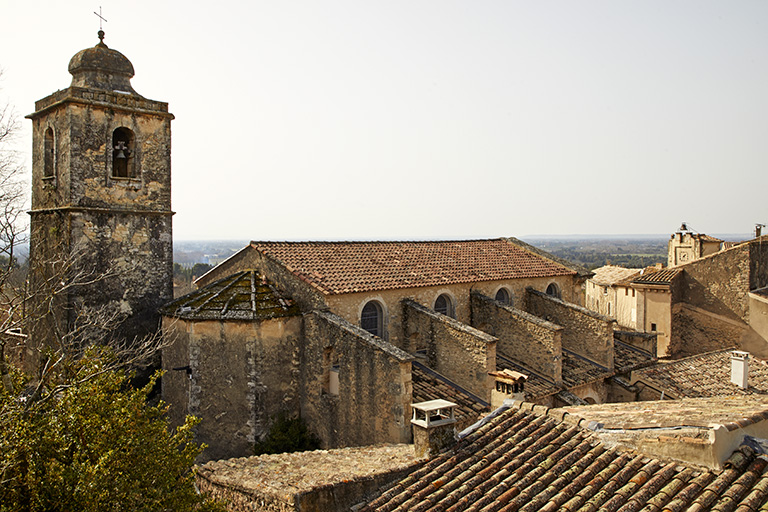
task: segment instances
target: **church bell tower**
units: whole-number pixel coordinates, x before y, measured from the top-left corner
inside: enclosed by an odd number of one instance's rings
[[[55,326],[59,333],[71,330],[83,317],[83,312],[101,310],[120,318],[119,336],[128,341],[157,331],[159,322],[158,308],[172,298],[171,121],[167,103],[146,99],[133,89],[130,80],[134,75],[133,66],[126,56],[104,44],[104,32],[99,30],[99,44],[76,53],[69,63],[71,85],[36,102],[35,112],[27,116],[33,122],[33,161],[31,206],[30,275],[32,286],[39,294],[38,310],[53,310],[55,319],[49,320],[46,329],[32,327],[33,344],[46,343]],[[45,297],[47,283],[49,289],[61,285],[55,301]],[[54,282],[56,271],[67,274],[60,282]],[[48,307],[39,303],[48,300]]]

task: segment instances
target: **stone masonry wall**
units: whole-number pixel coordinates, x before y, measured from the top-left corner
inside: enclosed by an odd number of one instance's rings
[[[171,407],[171,418],[175,424],[180,424],[188,413],[202,418],[196,429],[197,440],[208,445],[200,460],[207,460],[243,456],[252,454],[254,442],[265,436],[277,414],[283,411],[295,416],[299,411],[300,386],[299,357],[302,317],[277,318],[258,322],[244,321],[191,321],[164,317],[164,332],[172,343],[163,353],[163,398]],[[189,371],[172,369],[189,366]]]
[[[683,302],[712,313],[736,320],[748,322],[748,300],[747,295],[750,288],[750,244],[744,244],[692,262],[680,267],[684,270],[672,288],[672,305]]]
[[[173,115],[168,113],[167,104],[144,99],[80,88],[68,88],[36,103],[36,113],[27,116],[32,120],[33,142],[30,257],[34,260],[51,256],[68,263],[80,276],[77,281],[95,281],[95,284],[72,287],[56,321],[65,329],[71,329],[81,307],[100,308],[125,316],[126,320],[117,331],[126,341],[156,333],[160,323],[158,308],[172,298],[172,287],[171,126]],[[134,173],[129,177],[113,176],[113,134],[118,128],[131,130],[135,138],[129,153]],[[52,157],[46,157],[46,133],[53,133]],[[53,174],[46,176],[45,161],[53,161]],[[41,344],[47,342],[44,337],[35,335],[32,343]],[[42,277],[32,272],[32,282],[41,282]],[[67,243],[60,243],[62,236],[59,230],[66,231]]]
[[[561,338],[563,349],[567,349],[609,369],[614,369],[613,329],[616,320],[593,312],[577,305],[568,303],[529,288],[526,297],[526,310],[532,314],[564,327]]]
[[[628,331],[614,331],[614,339],[618,340],[632,346],[650,353],[655,357],[657,356],[657,334]]]
[[[411,299],[432,309],[437,298],[442,294],[447,294],[454,303],[456,319],[468,325],[471,323],[470,302],[470,294],[474,291],[493,298],[501,287],[511,295],[513,306],[521,309],[525,296],[525,289],[529,286],[542,291],[550,284],[555,283],[563,292],[565,300],[571,300],[566,297],[578,297],[580,290],[575,284],[574,276],[558,276],[554,277],[453,284],[449,285],[389,290],[324,296],[331,311],[359,326],[361,310],[370,299],[378,301],[384,312],[384,338],[399,347],[404,348],[408,342],[403,337],[403,323],[401,302],[405,299]]]
[[[404,300],[402,304],[404,334],[407,339],[407,350],[412,353],[421,349],[427,349],[427,365],[436,371],[485,400],[490,402],[490,394],[493,383],[488,373],[496,370],[496,338],[458,321],[438,313],[411,300]]]
[[[763,236],[749,243],[750,249],[750,291],[766,287],[768,286],[768,236]]]
[[[302,403],[301,414],[311,430],[317,434],[326,448],[375,444],[408,442],[411,436],[410,421],[410,406],[412,398],[411,365],[412,357],[398,348],[331,313],[316,311],[305,315],[305,342],[302,357]],[[325,383],[332,366],[338,366],[339,395],[330,394]]]
[[[674,359],[730,347],[738,347],[743,336],[748,329],[747,325],[736,320],[713,314],[699,308],[691,307],[685,304],[673,304],[672,309],[672,331],[667,354]]]
[[[559,386],[562,382],[562,352],[561,339],[562,327],[512,307],[504,305],[482,294],[472,293],[472,323],[474,327],[493,335],[498,339],[496,346],[497,353],[520,361],[537,372],[550,378]]]

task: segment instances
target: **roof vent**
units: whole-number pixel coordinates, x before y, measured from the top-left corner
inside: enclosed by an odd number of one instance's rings
[[[731,382],[742,389],[746,389],[750,386],[748,384],[749,362],[749,353],[741,351],[733,351],[731,354]]]

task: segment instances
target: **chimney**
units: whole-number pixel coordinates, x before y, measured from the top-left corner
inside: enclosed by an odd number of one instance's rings
[[[747,389],[749,387],[748,383],[749,363],[749,353],[741,351],[733,351],[731,354],[731,382],[743,389]]]
[[[415,456],[420,457],[426,457],[431,458],[437,455],[446,447],[455,442],[455,408],[458,404],[445,400],[439,399],[412,404],[413,416],[411,421],[413,432]]]
[[[509,399],[521,401],[525,401],[525,391],[524,387],[527,380],[528,376],[512,370],[506,369],[496,372],[490,372],[490,376],[494,378],[495,384],[491,394],[491,407],[494,409],[501,407],[505,400]]]

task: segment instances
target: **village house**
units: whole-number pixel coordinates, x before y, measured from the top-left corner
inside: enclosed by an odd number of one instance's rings
[[[683,224],[681,230],[671,236],[669,244],[669,267],[663,268],[657,266],[639,270],[608,266],[595,269],[593,278],[587,281],[585,304],[592,310],[617,318],[619,325],[634,331],[657,334],[658,339],[658,356],[663,357],[681,357],[724,348],[735,347],[768,357],[768,312],[764,298],[768,280],[768,237],[763,235],[745,242],[728,244],[708,236],[690,233]]]

